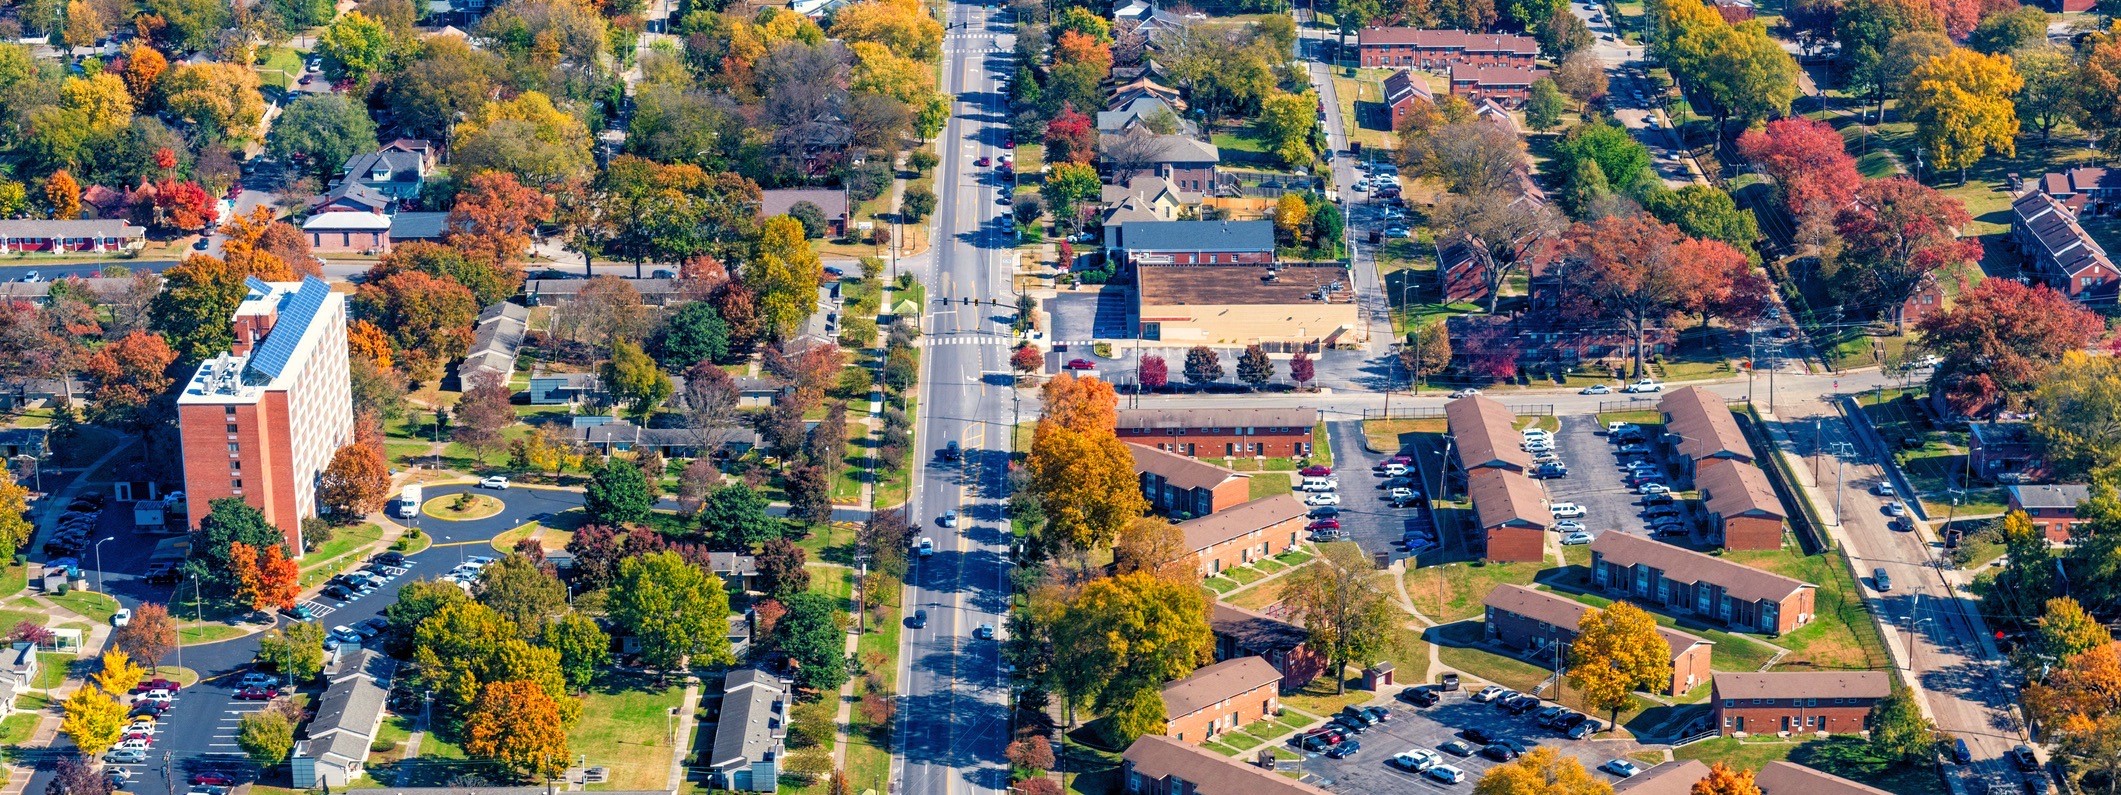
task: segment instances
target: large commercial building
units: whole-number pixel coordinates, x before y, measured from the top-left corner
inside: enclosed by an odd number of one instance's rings
[[[313,277],[298,283],[269,283],[253,278],[246,280],[247,293],[232,318],[234,341],[231,350],[201,364],[178,398],[186,497],[193,525],[208,514],[210,501],[237,495],[261,510],[272,524],[281,529],[293,554],[302,554],[301,519],[317,515],[316,484],[336,451],[353,439],[353,420],[348,368],[346,299]]]
[[[1358,341],[1363,332],[1360,310],[1348,271],[1336,264],[1319,266],[1145,264],[1137,257],[1137,316],[1141,338],[1172,344],[1241,348],[1258,342],[1271,353],[1318,349]],[[1271,225],[1265,226],[1269,249],[1253,255],[1199,253],[1199,258],[1271,257]],[[1130,231],[1140,224],[1125,224]]]

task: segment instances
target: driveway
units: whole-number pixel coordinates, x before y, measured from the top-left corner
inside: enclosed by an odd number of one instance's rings
[[[1453,785],[1408,772],[1388,762],[1395,755],[1416,748],[1437,749],[1465,728],[1477,727],[1498,736],[1552,749],[1579,758],[1587,769],[1594,769],[1605,761],[1643,749],[1631,740],[1582,739],[1573,741],[1534,724],[1535,710],[1516,716],[1489,704],[1471,702],[1471,689],[1444,693],[1440,704],[1419,710],[1388,697],[1372,701],[1393,711],[1393,719],[1358,736],[1363,748],[1349,759],[1335,760],[1305,752],[1304,771],[1317,777],[1309,781],[1333,791],[1346,793],[1469,792],[1486,770],[1498,763],[1477,755],[1462,758],[1442,753],[1445,762],[1466,772],[1465,782]],[[1596,770],[1593,775],[1609,783],[1617,780],[1613,775]]]

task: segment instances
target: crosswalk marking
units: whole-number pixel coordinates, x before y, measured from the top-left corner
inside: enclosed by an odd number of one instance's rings
[[[946,345],[1008,345],[1013,342],[1010,338],[987,336],[949,336],[939,337],[931,336],[921,338],[921,344],[925,347],[932,347]]]

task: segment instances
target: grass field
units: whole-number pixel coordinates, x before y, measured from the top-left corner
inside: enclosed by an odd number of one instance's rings
[[[569,736],[571,749],[591,766],[605,766],[612,778],[603,788],[636,791],[666,789],[675,746],[668,737],[671,710],[681,704],[683,689],[675,686],[661,689],[637,689],[629,685],[623,688],[593,689],[581,698],[581,719]]]
[[[1741,635],[1714,629],[1691,622],[1683,624],[1667,614],[1652,612],[1651,614],[1661,626],[1675,628],[1710,641],[1714,644],[1711,653],[1711,669],[1718,671],[1745,672],[1758,671],[1776,654],[1774,649]],[[1602,608],[1613,601],[1596,595],[1563,591],[1556,592],[1588,604]]]
[[[1923,502],[1923,509],[1934,518],[1941,518],[1951,511],[1949,490],[1966,485],[1967,450],[1965,432],[1938,429],[1915,401],[1921,399],[1922,392],[1887,389],[1858,395],[1857,400],[1885,443],[1895,448],[1894,457]],[[2005,509],[2005,496],[2001,488],[1967,489],[1960,497],[1957,514],[1977,516],[2002,513]]]
[[[1257,473],[1250,476],[1249,483],[1249,499],[1257,499],[1292,492],[1290,477],[1286,474],[1280,473]]]
[[[31,683],[33,689],[49,690],[58,687],[65,681],[70,672],[70,668],[78,659],[73,654],[58,652],[38,652],[38,669]]]
[[[1282,586],[1288,579],[1284,576],[1267,581],[1227,596],[1223,601],[1230,604],[1252,610],[1261,610],[1280,601]]]
[[[245,633],[241,628],[218,624],[194,624],[181,627],[178,632],[180,645],[195,645],[217,642],[240,636]]]
[[[59,606],[99,624],[108,623],[118,608],[118,602],[109,595],[89,591],[75,590],[64,594],[48,595],[48,599]]]
[[[304,557],[301,568],[301,583],[304,588],[312,587],[344,571],[365,559],[365,550],[371,544],[381,539],[383,531],[379,525],[366,524],[355,527],[342,527],[337,529],[333,538]]]
[[[1800,742],[1794,742],[1774,737],[1714,738],[1673,750],[1677,760],[1721,761],[1733,767],[1757,769],[1770,762],[1785,760],[1858,781],[1898,795],[1941,795],[1947,791],[1936,766],[1925,764],[1893,764],[1872,756],[1863,738],[1850,735]]]
[[[1726,560],[1816,584],[1814,618],[1810,623],[1773,641],[1792,652],[1777,665],[1781,669],[1876,669],[1889,663],[1884,647],[1857,586],[1838,553],[1806,556],[1785,550],[1768,551],[1731,551],[1724,554]]]
[[[1449,564],[1410,569],[1404,577],[1407,592],[1419,612],[1435,621],[1447,623],[1481,616],[1484,611],[1483,600],[1490,591],[1502,584],[1530,585],[1541,570],[1542,564],[1526,563],[1475,563]]]

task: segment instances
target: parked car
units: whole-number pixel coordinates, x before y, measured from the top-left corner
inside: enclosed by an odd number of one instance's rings
[[[1324,753],[1326,757],[1334,759],[1344,759],[1354,755],[1361,747],[1359,740],[1349,739],[1333,746]]]
[[[1315,506],[1331,506],[1340,504],[1340,498],[1338,494],[1333,492],[1321,492],[1307,495],[1304,500],[1306,505]]]
[[[1587,530],[1587,526],[1582,522],[1574,520],[1562,520],[1555,523],[1551,528],[1558,532],[1570,532]]]
[[[133,749],[116,749],[105,754],[103,758],[105,762],[115,764],[135,764],[145,762],[147,757],[146,751],[144,747]]]
[[[1500,696],[1511,693],[1506,689],[1498,686],[1490,685],[1475,693],[1470,699],[1477,703],[1484,703],[1489,702]]]
[[[1567,729],[1563,734],[1570,739],[1582,739],[1597,731],[1601,728],[1601,724],[1596,718],[1585,718],[1587,719]]]
[[[1491,744],[1497,737],[1478,727],[1467,727],[1459,732],[1460,737],[1467,741],[1484,745]]]
[[[1629,384],[1624,391],[1631,393],[1647,393],[1662,392],[1663,384],[1653,379],[1645,378]]]
[[[1571,502],[1562,502],[1551,505],[1552,513],[1556,518],[1572,519],[1581,518],[1587,515],[1587,510],[1581,505]]]
[[[1306,531],[1315,532],[1327,530],[1337,530],[1342,527],[1337,519],[1328,518],[1315,520],[1306,525]]]
[[[1436,693],[1425,688],[1405,688],[1398,694],[1398,698],[1417,707],[1423,707],[1432,706],[1440,702],[1440,697]]]
[[[1599,766],[1599,769],[1621,778],[1633,777],[1641,772],[1641,768],[1635,763],[1629,760],[1616,758],[1608,761]]]
[[[1076,358],[1069,360],[1064,367],[1069,370],[1094,370],[1096,366],[1093,362],[1082,358]]]
[[[190,776],[190,783],[194,785],[231,786],[235,784],[234,778],[228,774],[216,771],[203,771]]]
[[[1579,531],[1566,534],[1560,539],[1560,543],[1565,546],[1582,545],[1590,544],[1594,540],[1592,535],[1586,532]]]
[[[1579,394],[1588,395],[1604,395],[1611,394],[1613,390],[1608,384],[1600,383],[1585,388],[1579,391]]]
[[[1970,764],[1972,760],[1971,750],[1967,742],[1963,739],[1955,739],[1950,749],[1950,754],[1953,762],[1962,765]]]
[[[1306,477],[1323,477],[1332,475],[1334,471],[1332,467],[1320,465],[1314,465],[1305,467],[1299,470],[1299,475]]]
[[[1391,761],[1395,766],[1411,772],[1422,772],[1441,763],[1441,756],[1435,751],[1427,749],[1415,748],[1396,755]]]
[[[1536,478],[1553,478],[1566,477],[1569,471],[1566,465],[1556,462],[1544,462],[1531,475]]]
[[[1497,762],[1508,762],[1516,757],[1515,752],[1507,746],[1499,744],[1489,744],[1480,749],[1480,755]]]
[[[133,693],[143,693],[155,690],[161,690],[175,692],[182,688],[179,684],[164,678],[156,678],[139,683],[134,689]]]
[[[1636,487],[1637,492],[1646,495],[1663,494],[1668,493],[1672,490],[1663,483],[1653,481],[1640,484]]]
[[[2039,771],[2041,766],[2033,749],[2026,745],[2021,744],[2013,748],[2009,754],[2011,759],[2018,769],[2025,772]]]
[[[1542,702],[1538,697],[1530,695],[1520,695],[1504,705],[1504,709],[1513,714],[1521,715],[1537,707]]]
[[[1465,777],[1464,771],[1452,765],[1445,764],[1432,767],[1425,771],[1424,775],[1441,782],[1449,784],[1461,783]]]
[[[1314,519],[1324,519],[1337,517],[1340,513],[1339,508],[1327,506],[1314,508],[1308,512],[1307,516]]]
[[[1446,672],[1440,678],[1439,686],[1443,691],[1456,691],[1460,689],[1460,675],[1454,672]]]
[[[1476,748],[1462,740],[1452,740],[1438,746],[1439,750],[1461,757],[1468,757],[1477,752]]]

